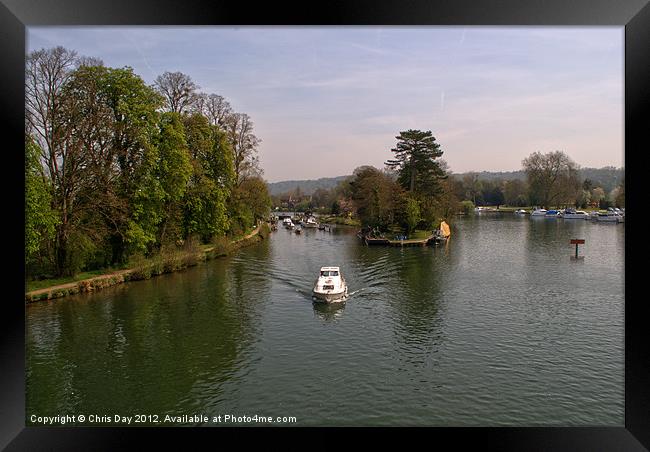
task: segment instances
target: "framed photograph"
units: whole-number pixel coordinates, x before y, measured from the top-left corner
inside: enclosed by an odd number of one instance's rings
[[[9,450],[122,449],[136,440],[184,444],[189,434],[247,436],[246,427],[266,435],[305,433],[367,434],[382,442],[387,433],[449,439],[456,444],[502,450],[644,450],[650,446],[646,311],[633,261],[638,254],[642,141],[648,104],[650,7],[642,0],[586,2],[411,2],[407,5],[350,1],[302,12],[279,5],[251,6],[204,2],[50,2],[3,1],[0,10],[4,123],[8,126],[10,165],[23,165],[25,171],[7,171],[8,191],[25,190],[7,230],[15,239],[23,287],[11,291],[3,338],[1,445]]]

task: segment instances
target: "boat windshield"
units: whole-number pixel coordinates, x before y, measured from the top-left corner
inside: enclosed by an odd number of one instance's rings
[[[321,271],[321,276],[338,276],[339,274],[339,272],[337,271]]]

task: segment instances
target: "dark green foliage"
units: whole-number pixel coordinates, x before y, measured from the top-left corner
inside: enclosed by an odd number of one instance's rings
[[[58,48],[33,52],[27,57],[26,78],[27,127],[25,172],[26,251],[28,276],[33,277],[73,275],[77,272],[123,265],[140,255],[132,278],[143,278],[195,264],[204,258],[204,254],[188,250],[189,242],[195,247],[233,231],[232,223],[242,230],[249,230],[258,218],[267,218],[270,203],[265,181],[253,175],[262,173],[257,166],[256,147],[260,142],[252,133],[252,121],[244,114],[236,114],[244,139],[235,140],[241,180],[237,187],[231,138],[224,129],[233,114],[226,108],[218,121],[213,121],[212,113],[197,104],[163,112],[164,99],[129,68],[109,68],[92,59],[76,60],[76,53]],[[184,242],[183,254],[174,249],[176,243]]]
[[[437,159],[442,156],[443,152],[430,131],[410,130],[400,132],[397,138],[398,142],[395,148],[391,149],[394,154],[394,158],[387,161],[385,166],[397,172],[399,184],[406,190],[412,193],[428,195],[436,195],[440,190],[439,180],[446,177],[445,173]]]

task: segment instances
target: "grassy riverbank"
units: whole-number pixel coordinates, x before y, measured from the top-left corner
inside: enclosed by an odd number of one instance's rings
[[[98,290],[117,284],[126,282],[146,279],[163,274],[177,271],[197,265],[201,262],[230,254],[237,249],[267,238],[270,230],[266,222],[246,234],[232,239],[220,238],[212,244],[195,246],[189,246],[184,249],[165,250],[158,254],[149,258],[137,258],[127,264],[124,268],[97,270],[78,274],[72,277],[27,282],[25,301],[30,302],[59,298],[67,295]]]
[[[361,227],[361,223],[358,219],[354,219],[346,217],[334,216],[319,216],[319,222],[325,224],[334,224],[339,225],[356,226]]]

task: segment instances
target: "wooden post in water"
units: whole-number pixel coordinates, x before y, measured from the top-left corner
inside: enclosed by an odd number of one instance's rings
[[[570,244],[575,244],[575,255],[574,259],[580,259],[579,255],[578,254],[579,249],[578,248],[579,244],[584,244],[586,240],[582,239],[571,239],[570,242]]]

